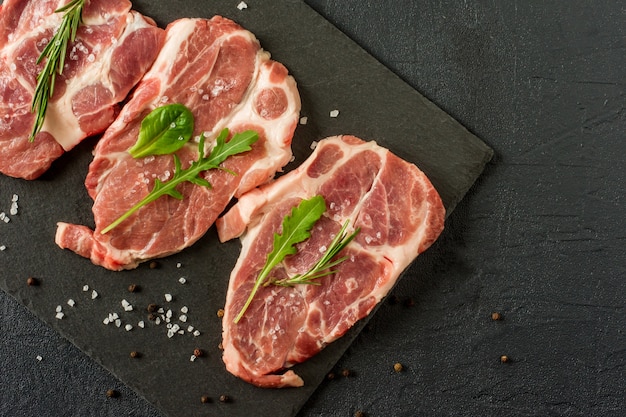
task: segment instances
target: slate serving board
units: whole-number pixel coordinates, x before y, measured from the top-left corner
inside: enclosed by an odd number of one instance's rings
[[[90,138],[57,161],[41,179],[29,182],[0,176],[0,211],[8,211],[13,194],[19,195],[19,211],[8,224],[0,224],[0,244],[7,247],[0,254],[0,286],[91,357],[169,416],[221,415],[248,416],[252,410],[259,416],[294,416],[368,320],[361,321],[343,338],[329,346],[319,355],[294,369],[305,379],[305,387],[299,389],[262,390],[240,381],[225,371],[220,356],[221,323],[215,312],[223,306],[229,273],[239,253],[238,241],[219,244],[213,228],[193,247],[161,261],[158,270],[144,265],[136,270],[116,273],[92,265],[89,261],[55,247],[54,236],[57,220],[93,226],[90,200],[82,186],[97,138]],[[302,115],[308,117],[308,124],[298,126],[293,143],[296,159],[285,170],[293,169],[309,155],[311,142],[327,136],[346,133],[376,141],[424,170],[440,193],[449,214],[476,179],[492,155],[491,149],[450,117],[402,81],[301,1],[294,0],[271,4],[251,2],[242,12],[236,8],[238,1],[171,1],[158,3],[146,0],[133,2],[136,9],[154,18],[161,27],[180,17],[209,17],[220,14],[233,19],[256,34],[264,48],[272,53],[273,58],[285,64],[297,80],[302,98]],[[165,324],[156,325],[148,320],[145,308],[150,302],[174,311],[173,321],[185,329],[191,325],[202,333],[197,337],[188,332],[168,339]],[[121,329],[101,321],[113,312],[118,313],[123,323]],[[38,277],[42,285],[28,288],[25,283],[28,276]],[[191,363],[190,357],[197,346],[207,354]],[[188,307],[187,322],[179,322],[180,308]],[[124,298],[134,306],[134,311],[125,312],[121,304]],[[199,402],[201,395],[208,395],[214,403],[208,406]],[[226,405],[217,400],[223,393],[234,400]],[[129,293],[126,288],[131,284],[140,285],[140,292]],[[57,305],[62,305],[64,319],[55,319]],[[138,359],[129,358],[130,351],[138,351],[143,355]],[[338,118],[330,118],[329,113],[335,109],[340,111]],[[174,295],[171,303],[163,300],[166,293]],[[124,324],[134,325],[133,331],[124,331]],[[65,304],[71,297],[76,303],[74,307]],[[92,290],[97,290],[98,298],[91,299]],[[146,325],[143,329],[136,326],[142,319]],[[178,281],[183,275],[187,280],[184,285]]]

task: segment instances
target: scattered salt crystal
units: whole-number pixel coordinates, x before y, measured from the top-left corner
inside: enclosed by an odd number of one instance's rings
[[[330,111],[330,114],[329,114],[331,118],[335,118],[338,117],[339,113],[339,110],[334,110]]]
[[[161,307],[159,308],[158,308],[157,312],[161,314],[164,313],[164,309]]]
[[[3,219],[3,220],[5,223],[9,223],[10,222],[10,218],[8,216]]]
[[[43,359],[41,355],[37,355],[36,358],[38,361],[42,361],[42,359]]]
[[[6,250],[6,246],[4,245],[0,245],[0,251],[4,251]]]
[[[56,312],[61,312],[62,310],[62,306],[60,305],[59,304],[56,308]]]
[[[103,324],[108,325],[110,322],[109,318],[107,317],[103,320]]]
[[[116,327],[118,327],[118,329],[121,325],[121,319],[116,319],[115,322]]]
[[[86,292],[89,291],[89,287],[88,285],[84,285],[82,289],[85,293]]]
[[[64,315],[65,314],[61,312],[57,312],[55,317],[60,320],[61,319],[63,319]]]
[[[183,306],[184,307],[181,307],[180,311],[182,311],[180,312],[184,314],[188,313],[188,308],[187,306]]]
[[[91,296],[92,299],[96,299],[98,296],[98,295],[97,291],[93,290]]]
[[[186,282],[186,278],[184,277],[180,277],[178,281],[179,281],[180,284],[185,284]]]
[[[195,328],[191,325],[190,324],[187,328],[187,331],[191,333],[194,329]]]
[[[249,6],[243,1],[241,1],[237,6],[237,7],[240,11],[245,9]]]
[[[133,329],[133,326],[130,324],[126,324],[125,329],[127,331],[129,331]]]
[[[172,313],[173,314],[171,309],[170,309],[165,313],[167,314],[165,314],[167,318],[171,318],[172,317]]]
[[[124,298],[121,302],[122,305],[125,311],[131,311],[133,310],[133,306],[125,299]]]
[[[184,322],[188,321],[187,320],[187,316],[183,314],[183,316],[182,314],[179,318],[179,321]]]
[[[75,305],[75,301],[72,299],[68,299],[67,303],[70,307],[74,307]]]
[[[179,261],[176,265],[177,268],[181,268],[182,265]]]
[[[180,330],[176,333],[183,335],[184,334],[184,330]]]
[[[145,325],[144,321],[139,321],[137,325],[139,326],[137,327],[144,328],[145,326]]]
[[[190,361],[193,362],[195,361],[196,357],[196,356],[192,354],[190,358]]]
[[[3,220],[5,219],[6,215],[6,213],[4,212],[0,212],[0,220],[4,221]]]
[[[118,314],[117,313],[113,313],[111,314],[112,320],[115,320],[119,318]]]
[[[310,146],[310,149],[314,150],[317,147],[318,143],[317,141],[313,141]]]
[[[300,118],[300,121],[299,121],[301,125],[306,125],[308,121],[308,117],[306,116],[304,116]]]
[[[178,332],[176,331],[180,330],[180,326],[178,324],[174,324],[171,329],[173,330],[171,331]]]
[[[166,301],[167,302],[171,302],[172,300],[172,295],[170,294],[165,294],[164,297]]]
[[[17,203],[12,203],[10,210],[10,214],[13,215],[17,215],[18,211],[18,207]]]
[[[165,326],[169,329],[171,329],[173,325],[172,323],[169,323]]]
[[[17,194],[13,194],[11,201],[13,202],[17,202],[19,200],[19,196]]]
[[[155,324],[158,325],[161,323],[161,320],[158,316],[155,320]]]
[[[198,336],[200,335],[200,331],[196,330],[193,332],[193,335],[197,337]]]
[[[174,332],[170,329],[169,331],[168,329],[167,336],[168,338],[172,338],[175,334],[175,332]]]

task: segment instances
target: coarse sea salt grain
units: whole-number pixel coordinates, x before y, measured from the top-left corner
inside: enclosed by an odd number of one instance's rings
[[[302,118],[301,116],[299,123],[302,125],[306,125],[308,122],[308,118],[307,116],[303,116]]]
[[[116,319],[115,322],[116,327],[118,327],[118,329],[121,325],[121,319]]]
[[[57,306],[55,311],[57,312],[61,312],[62,311],[62,307],[63,306],[59,305]]]
[[[144,321],[139,321],[137,325],[139,326],[137,327],[144,328],[145,326],[145,325]]]
[[[82,289],[82,291],[86,292],[89,291],[89,287],[88,285],[84,285]]]
[[[126,324],[125,329],[127,331],[131,331],[133,328],[134,327],[130,324]]]
[[[56,318],[60,320],[61,319],[63,319],[64,315],[64,313],[62,312],[57,312],[55,316]]]
[[[37,355],[36,358],[38,361],[42,361],[42,359],[43,359],[41,355]]]
[[[164,297],[166,301],[167,302],[171,302],[173,298],[172,295],[168,293],[169,294],[165,294]]]
[[[179,321],[184,322],[188,321],[187,320],[187,316],[183,314],[179,316]]]
[[[176,265],[177,268],[181,268],[182,266],[182,265],[179,261]]]
[[[97,291],[93,290],[91,294],[91,298],[94,299],[95,299],[99,296],[98,295]]]
[[[335,118],[338,117],[339,113],[339,110],[331,110],[329,114],[331,118]]]
[[[187,331],[191,333],[194,329],[195,328],[191,325],[190,324],[187,328]]]
[[[190,358],[190,361],[193,362],[195,361],[196,357],[196,356],[192,354]]]
[[[186,282],[186,278],[184,277],[180,277],[178,281],[179,281],[180,284],[185,284]]]
[[[5,246],[7,245],[0,245],[0,251],[5,251],[7,247]]]
[[[75,305],[75,301],[72,299],[68,299],[67,303],[70,307],[74,307]]]
[[[180,311],[182,311],[180,312],[184,314],[188,313],[188,308],[187,306],[183,306],[184,307],[181,307]]]
[[[110,322],[109,318],[107,317],[103,320],[103,324],[108,325]]]
[[[199,332],[201,331],[196,330],[193,332],[193,335],[197,337],[198,335],[199,337],[201,333]]]
[[[240,11],[245,9],[249,6],[243,1],[241,1],[237,6],[237,7]]]

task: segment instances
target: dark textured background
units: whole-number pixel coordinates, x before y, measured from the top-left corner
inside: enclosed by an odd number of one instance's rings
[[[620,416],[625,414],[625,316],[626,272],[624,188],[626,119],[624,114],[625,34],[626,10],[623,1],[386,1],[366,8],[360,0],[307,2],[411,85],[496,149],[496,155],[479,181],[448,219],[447,228],[423,266],[430,272],[420,280],[404,278],[394,292],[400,302],[384,304],[336,367],[351,369],[354,376],[324,382],[298,416],[350,416],[359,409],[369,416],[517,415]],[[158,412],[4,293],[0,292],[0,414],[8,416],[159,416]],[[102,394],[109,386],[121,390],[122,396],[112,401]],[[501,311],[505,320],[495,322],[490,319],[491,311]],[[398,374],[391,369],[395,361],[405,364],[405,371]],[[512,359],[507,365],[498,360],[503,353]]]

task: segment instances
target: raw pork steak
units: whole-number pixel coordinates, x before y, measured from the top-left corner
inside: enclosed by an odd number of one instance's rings
[[[268,185],[247,193],[217,224],[220,240],[227,240],[242,234],[242,252],[230,278],[223,321],[223,359],[229,372],[253,384],[263,387],[302,386],[303,380],[291,370],[283,374],[277,373],[316,354],[328,344],[341,336],[360,319],[366,316],[393,286],[401,273],[416,257],[436,240],[443,228],[445,211],[439,196],[427,178],[419,169],[372,142],[365,142],[353,136],[342,136],[321,140],[313,153],[300,167]],[[340,264],[336,274],[320,279],[320,286],[299,284],[294,287],[262,286],[238,324],[233,321],[245,302],[272,246],[273,234],[279,231],[284,216],[302,200],[320,194],[326,199],[327,211],[312,229],[311,238],[299,244],[297,253],[289,257],[269,275],[280,278],[306,272],[319,259],[334,236],[346,220],[350,219],[349,234],[359,226],[361,231],[339,256],[348,256],[347,260]]]
[[[90,259],[94,263],[112,270],[131,269],[143,261],[172,254],[192,244],[206,232],[231,199],[271,179],[291,158],[291,142],[300,111],[300,100],[295,82],[283,65],[270,59],[269,54],[261,49],[255,36],[228,19],[217,16],[211,19],[181,19],[167,26],[165,43],[153,66],[139,84],[131,99],[97,145],[85,184],[94,204],[95,232],[84,226],[59,223],[56,236],[57,244]],[[177,189],[185,196],[182,201],[166,196],[146,205],[108,234],[100,234],[102,230],[150,192],[157,176],[163,183],[173,176],[174,164],[172,155],[133,159],[127,151],[136,142],[142,119],[156,107],[170,103],[180,103],[189,107],[195,117],[195,136],[204,131],[207,138],[205,154],[222,128],[228,127],[232,133],[251,129],[258,132],[259,139],[249,152],[228,158],[222,166],[238,174],[234,175],[222,170],[212,170],[202,174],[213,185],[211,189],[188,183],[180,184]],[[198,155],[198,145],[193,140],[177,153],[185,169]]]
[[[50,99],[43,128],[32,143],[28,140],[35,122],[35,114],[30,111],[37,76],[45,63],[36,64],[39,55],[60,24],[63,13],[53,13],[56,9],[67,3],[67,0],[5,0],[0,7],[0,172],[15,177],[34,179],[47,170],[53,161],[87,137],[104,131],[113,121],[119,109],[118,105],[141,78],[155,59],[163,39],[163,30],[156,27],[153,21],[132,10],[128,0],[88,0],[83,10],[83,24],[79,27],[75,42],[69,45],[63,74],[56,78],[54,96]]]

